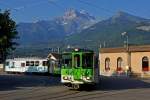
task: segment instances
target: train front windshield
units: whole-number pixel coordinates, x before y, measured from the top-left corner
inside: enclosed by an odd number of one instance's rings
[[[64,67],[72,67],[72,58],[71,54],[64,54],[63,56],[62,54],[63,61],[62,62]]]
[[[93,60],[93,54],[91,53],[86,53],[82,55],[82,62],[83,68],[93,68],[93,64],[94,60],[93,62],[94,58]]]
[[[63,67],[68,68],[74,66],[74,67],[79,68],[81,67],[86,68],[93,68],[93,64],[94,66],[93,62],[94,64],[93,53],[86,53],[78,54],[78,53],[74,55],[73,56],[74,57],[72,58],[72,54],[71,53],[67,53],[62,55],[63,61],[62,59]],[[73,63],[72,61],[72,60],[74,58]],[[73,64],[72,66],[72,62]]]

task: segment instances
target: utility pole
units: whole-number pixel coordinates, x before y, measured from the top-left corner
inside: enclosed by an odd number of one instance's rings
[[[126,47],[127,53],[129,49],[129,41],[128,37],[129,39],[127,32],[123,32],[122,34],[121,32],[121,35],[126,37],[125,45]]]
[[[60,52],[60,47],[58,47],[57,49],[58,55]]]
[[[124,32],[122,33],[121,34],[121,35],[126,37],[126,42],[125,43],[127,55],[127,60],[126,73],[127,77],[128,76],[128,72],[132,70],[128,70],[131,69],[131,52],[129,50],[129,37],[127,33],[128,32]]]
[[[105,49],[106,46],[106,42],[104,40],[103,45]]]

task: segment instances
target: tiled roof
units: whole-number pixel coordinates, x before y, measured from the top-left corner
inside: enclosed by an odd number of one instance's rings
[[[47,56],[50,57],[48,56],[52,55],[57,59],[61,59],[61,54],[55,53],[51,53]]]
[[[114,53],[125,52],[129,51],[130,52],[150,52],[150,45],[141,45],[139,46],[129,46],[128,48],[124,47],[110,48],[100,48],[100,53]]]

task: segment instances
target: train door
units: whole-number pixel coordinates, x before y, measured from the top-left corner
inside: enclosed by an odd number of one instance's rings
[[[74,53],[73,56],[73,60],[72,58],[73,62],[73,74],[74,80],[80,80],[82,76],[81,75],[81,71],[82,65],[81,67],[82,58],[80,53]]]
[[[62,61],[61,74],[61,82],[64,83],[70,83],[72,78],[72,54],[70,53],[66,53],[65,55],[65,52],[62,56]]]

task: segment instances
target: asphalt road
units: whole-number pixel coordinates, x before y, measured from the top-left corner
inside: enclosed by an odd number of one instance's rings
[[[150,79],[144,79],[146,80],[129,78],[121,77],[123,78],[115,77],[109,77],[111,78],[106,77],[102,77],[100,78],[100,82],[95,88],[91,89],[84,89],[81,91],[75,91],[61,85],[59,77],[44,76],[20,75],[0,75],[0,100],[150,100]]]

